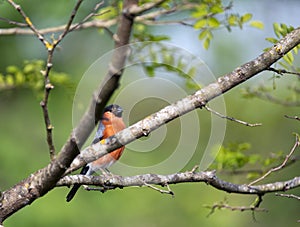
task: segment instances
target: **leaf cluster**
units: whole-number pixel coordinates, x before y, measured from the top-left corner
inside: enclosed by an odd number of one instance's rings
[[[273,28],[276,38],[274,37],[270,37],[266,38],[267,41],[273,44],[275,44],[279,42],[279,40],[294,30],[294,27],[293,26],[289,26],[283,23],[274,23],[273,26]],[[294,60],[294,55],[297,55],[300,48],[300,45],[298,45],[285,55],[283,56],[283,60],[279,61],[279,64],[284,68],[288,70],[289,69],[293,66]],[[300,72],[300,68],[297,68],[296,71]],[[267,50],[271,48],[269,48],[264,49]]]
[[[6,67],[6,71],[4,73],[0,73],[0,91],[22,88],[27,88],[34,91],[38,95],[42,94],[44,87],[44,77],[42,73],[45,67],[45,62],[41,60],[33,60],[31,61],[25,61],[21,67],[15,65],[11,65]],[[71,82],[69,77],[67,74],[53,71],[51,71],[50,76],[51,83],[55,86],[56,85],[66,87],[71,87]]]
[[[175,47],[166,45],[161,42],[144,42],[140,43],[136,43],[132,49],[131,48],[132,53],[129,57],[129,61],[141,64],[143,69],[150,78],[156,76],[157,72],[161,73],[161,71],[172,73],[178,76],[184,80],[186,88],[193,90],[198,90],[202,86],[196,82],[195,78],[197,73],[197,69],[201,67],[202,61],[199,65],[190,63],[194,60],[192,59],[185,59],[185,55],[178,53],[178,49]],[[160,37],[163,39],[165,37]],[[198,60],[194,62],[199,62]]]
[[[213,31],[222,27],[224,27],[230,32],[232,29],[232,27],[239,27],[241,30],[245,24],[249,24],[251,26],[256,28],[263,29],[263,23],[259,21],[251,21],[252,17],[252,14],[248,13],[241,15],[235,13],[231,13],[227,12],[232,8],[232,2],[227,6],[223,5],[222,0],[205,0],[195,7],[196,8],[192,11],[191,15],[196,21],[193,26],[195,30],[200,30],[199,36],[199,40],[203,40],[203,48],[208,49],[213,38]]]
[[[260,176],[266,172],[266,170],[270,168],[284,159],[285,157],[282,151],[274,152],[276,153],[271,153],[268,157],[264,158],[259,154],[250,153],[251,144],[247,143],[237,143],[233,142],[225,146],[221,146],[215,159],[213,163],[210,168],[215,169],[219,171],[223,171],[233,173],[243,170],[242,172],[247,174],[247,179],[252,179]],[[256,166],[260,166],[255,170],[246,170],[249,165]]]

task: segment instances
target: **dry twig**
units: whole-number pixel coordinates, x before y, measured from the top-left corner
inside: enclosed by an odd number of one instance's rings
[[[239,120],[235,118],[224,115],[212,109],[207,106],[204,106],[205,109],[214,114],[222,118],[224,118],[228,120],[236,122],[247,126],[252,127],[260,126],[263,124],[261,123],[250,123],[243,121]]]
[[[291,119],[297,120],[300,121],[300,117],[296,116],[292,116],[284,115],[286,118]]]
[[[264,179],[272,173],[278,171],[282,169],[287,165],[288,161],[294,152],[295,152],[296,148],[300,146],[300,141],[298,135],[296,135],[296,141],[288,155],[287,154],[283,162],[278,166],[271,169],[261,177],[255,180],[248,184],[248,186],[250,186]]]
[[[293,194],[287,194],[279,193],[275,193],[276,196],[286,197],[289,198],[293,198],[299,200],[300,200],[300,196],[297,196]]]
[[[269,67],[267,70],[274,72],[280,75],[286,74],[297,75],[299,77],[300,77],[300,73],[298,72],[286,71],[288,70],[282,69],[276,69],[272,67]]]

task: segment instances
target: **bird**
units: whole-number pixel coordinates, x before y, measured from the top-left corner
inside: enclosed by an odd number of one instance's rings
[[[97,143],[109,137],[126,128],[125,124],[122,118],[123,108],[116,104],[112,104],[104,108],[104,112],[102,117],[99,122],[98,128],[92,143],[93,144]],[[96,172],[100,170],[103,174],[107,173],[107,169],[118,160],[121,156],[123,152],[125,147],[123,146],[115,150],[84,166],[81,171],[80,174],[89,176]],[[71,201],[80,187],[80,184],[74,184],[72,188],[66,197],[66,201],[69,202]]]

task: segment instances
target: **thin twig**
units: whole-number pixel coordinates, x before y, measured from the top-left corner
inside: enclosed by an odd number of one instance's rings
[[[283,162],[278,166],[271,169],[261,177],[255,180],[248,184],[248,186],[250,186],[264,179],[272,173],[280,170],[285,167],[288,162],[288,161],[296,149],[296,148],[300,146],[300,141],[298,136],[296,134],[296,141],[288,155],[287,154]]]
[[[0,17],[0,20],[7,22],[8,24],[15,25],[19,27],[28,27],[28,24],[27,23],[23,23],[15,21],[5,18]]]
[[[207,106],[204,106],[205,109],[214,114],[222,118],[224,118],[228,120],[236,122],[247,126],[252,127],[260,126],[263,124],[261,123],[254,123],[254,124],[239,120],[235,118],[224,115],[223,115],[220,113],[214,110],[213,110]]]
[[[50,44],[45,38],[35,27],[30,19],[23,10],[20,5],[16,4],[13,0],[7,0],[9,4],[13,6],[19,13],[21,15],[28,26],[32,31],[44,45],[48,50],[50,48]]]
[[[56,154],[52,133],[53,127],[51,123],[48,108],[48,103],[50,92],[54,87],[51,83],[49,77],[53,64],[52,62],[55,49],[57,46],[62,40],[69,32],[73,21],[83,0],[78,0],[72,12],[68,22],[63,33],[61,34],[57,40],[53,40],[53,41],[48,47],[48,55],[47,59],[46,68],[44,72],[43,71],[45,88],[44,91],[44,96],[42,101],[41,102],[41,106],[43,110],[44,120],[46,125],[47,137],[47,141],[48,143],[50,156],[51,160],[55,160],[55,152]]]
[[[83,1],[84,0],[78,0],[71,14],[68,22],[67,23],[63,33],[62,33],[56,41],[55,43],[54,41],[54,46],[58,45],[65,36],[69,33],[71,26],[78,11],[80,6]]]
[[[289,198],[293,198],[299,200],[300,200],[300,196],[297,196],[293,194],[287,194],[279,193],[275,193],[276,196],[286,197]]]
[[[192,168],[191,173],[195,173],[199,168],[199,165],[196,165]]]
[[[81,26],[91,18],[96,15],[98,15],[97,12],[100,7],[104,4],[104,1],[102,1],[97,4],[95,6],[93,10],[93,12],[92,12],[85,17],[82,21],[78,23],[73,26],[71,26],[70,31],[76,30],[77,28]],[[104,12],[100,15],[102,15],[106,13],[110,11],[108,10]]]
[[[241,212],[245,211],[262,212],[268,212],[268,210],[264,208],[259,208],[259,206],[262,200],[260,196],[258,200],[260,201],[258,204],[256,200],[255,203],[256,204],[249,206],[232,206],[228,205],[228,202],[226,198],[222,201],[211,206],[212,205],[205,205],[204,207],[212,210],[210,212],[207,216],[208,217],[212,215],[215,211],[217,209],[228,209],[232,211],[241,211]],[[254,218],[255,220],[255,217]]]
[[[242,211],[240,212],[247,211],[254,211],[267,212],[268,210],[264,208],[259,208],[252,206],[247,207],[245,206],[231,206],[227,204],[215,204],[212,206],[205,206],[206,208],[210,208],[213,210],[209,213],[208,217],[209,216],[214,213],[214,210],[217,209],[228,209],[232,211]]]
[[[173,196],[174,196],[174,192],[170,190],[170,188],[168,184],[166,184],[168,189],[169,190],[164,190],[154,186],[145,182],[143,182],[144,185],[150,188],[163,194],[169,194]]]
[[[289,119],[292,119],[300,121],[300,117],[296,116],[291,116],[285,115],[283,116]]]
[[[249,94],[257,97],[258,98],[263,99],[261,100],[266,100],[270,102],[284,106],[300,106],[300,102],[299,100],[293,101],[284,100],[276,97],[266,92],[264,92],[265,87],[263,86],[261,86],[257,89],[261,89],[262,91],[255,89],[247,88],[247,94]]]
[[[44,122],[45,122],[47,137],[47,141],[49,149],[49,153],[52,161],[55,157],[55,148],[52,135],[53,125],[51,124],[47,103],[48,105],[48,100],[50,92],[54,87],[50,82],[49,77],[49,73],[52,67],[52,58],[54,49],[52,44],[46,40],[44,36],[36,29],[34,25],[31,21],[30,19],[23,10],[20,5],[18,5],[12,0],[8,0],[8,1],[20,14],[23,18],[24,20],[32,31],[44,45],[47,50],[48,50],[48,54],[46,66],[45,70],[41,72],[44,77],[44,83],[45,87],[44,91],[44,95],[43,99],[40,104],[43,110]]]
[[[274,72],[280,75],[286,74],[290,74],[299,76],[300,78],[300,73],[298,72],[286,71],[288,70],[282,69],[276,69],[272,67],[269,67],[267,70]]]
[[[117,23],[117,19],[113,19],[105,21],[97,19],[94,20],[85,22],[86,23],[76,23],[72,25],[70,29],[71,31],[92,28],[103,28],[112,26],[116,24]],[[34,34],[31,29],[17,28],[7,28],[5,29],[0,29],[0,35],[30,35]],[[40,29],[39,32],[44,35],[46,34],[60,32],[64,31],[66,25],[63,25],[54,27]]]
[[[118,20],[116,18],[109,20],[103,20],[95,19],[91,21],[87,21],[94,16],[98,14],[94,13],[91,13],[79,23],[72,24],[69,32],[83,29],[94,28],[101,28],[108,29],[112,26],[116,24]],[[186,23],[178,21],[165,21],[166,22],[160,21],[152,21],[159,17],[173,12],[175,11],[175,7],[167,10],[163,9],[157,12],[150,12],[136,17],[134,21],[148,25],[171,24],[175,23],[177,24],[190,25]],[[0,29],[0,35],[31,35],[35,33],[31,29],[19,28],[6,28],[4,29]],[[51,33],[61,32],[65,31],[66,25],[59,26],[53,27],[41,29],[40,28],[39,33],[43,35]],[[106,11],[101,14],[107,13],[109,11]],[[101,5],[102,2],[98,3]],[[23,25],[19,27],[24,27]],[[23,24],[27,26],[27,24]]]

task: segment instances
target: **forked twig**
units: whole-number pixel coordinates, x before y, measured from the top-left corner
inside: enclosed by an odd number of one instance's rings
[[[166,185],[168,190],[164,190],[154,186],[154,185],[149,184],[145,182],[143,182],[143,186],[144,185],[150,188],[163,194],[169,194],[173,196],[174,196],[174,193],[170,188],[168,184],[164,184]]]
[[[252,211],[254,220],[255,220],[254,212],[268,212],[268,210],[264,208],[260,208],[259,205],[261,204],[262,200],[261,196],[258,196],[258,200],[257,198],[253,205],[247,206],[233,206],[229,205],[227,200],[225,197],[224,201],[222,201],[213,205],[207,205],[203,207],[210,209],[211,209],[210,213],[207,215],[208,217],[212,215],[215,211],[217,209],[227,209],[233,211],[242,211],[240,212],[247,211]]]
[[[288,70],[282,69],[276,69],[272,67],[269,67],[267,70],[274,72],[280,75],[287,74],[296,75],[300,77],[300,73],[298,72],[286,71]]]
[[[300,141],[298,135],[296,135],[296,141],[288,155],[287,154],[283,162],[278,166],[271,169],[261,177],[255,180],[248,184],[248,186],[250,186],[264,179],[272,173],[280,170],[286,166],[288,162],[288,161],[294,152],[295,152],[296,148],[300,146]]]

